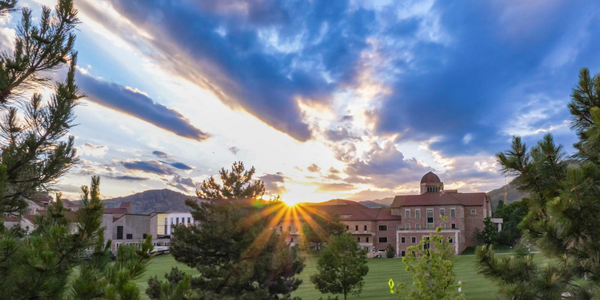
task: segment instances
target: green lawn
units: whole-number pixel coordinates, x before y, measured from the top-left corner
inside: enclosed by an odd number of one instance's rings
[[[382,259],[369,259],[369,273],[365,279],[365,285],[362,294],[358,297],[349,297],[349,299],[395,299],[395,297],[389,293],[387,282],[391,277],[396,281],[401,280],[407,282],[412,281],[405,269],[401,259]],[[464,282],[463,289],[467,299],[496,299],[497,286],[478,274],[475,267],[475,256],[469,255],[465,256],[457,256],[454,261],[454,270],[456,275],[456,279]],[[170,254],[154,257],[147,271],[142,278],[136,281],[145,297],[145,292],[148,278],[158,275],[160,279],[164,280],[164,274],[170,271],[172,266],[177,266],[182,270],[189,274],[196,275],[197,271],[175,261]],[[316,272],[316,257],[310,255],[306,261],[306,266],[300,277],[304,282],[293,295],[298,296],[306,300],[318,299],[323,296],[328,297],[316,290],[310,281],[308,277]]]

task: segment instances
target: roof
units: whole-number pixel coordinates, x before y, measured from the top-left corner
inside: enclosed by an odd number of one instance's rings
[[[64,206],[69,208],[78,207],[78,204],[76,204],[71,201],[67,199],[61,199],[63,203]]]
[[[77,222],[77,213],[72,211],[65,211],[65,216],[70,220],[74,222]],[[47,212],[47,210],[38,210],[38,213],[42,214],[40,215],[45,215]]]
[[[104,211],[105,214],[126,214],[127,212],[128,211],[124,208],[105,208]]]
[[[17,217],[13,216],[6,216],[1,218],[0,219],[4,222],[19,222],[19,219]]]
[[[332,213],[339,215],[342,221],[364,221],[387,220],[401,220],[399,216],[391,214],[391,208],[387,207],[375,208],[369,208],[357,202],[348,200],[338,199],[328,201],[319,203],[304,203],[299,205],[300,208],[305,207],[305,210],[310,213],[311,210],[317,210],[321,212]]]
[[[432,172],[428,172],[423,176],[421,180],[421,184],[428,183],[441,183],[441,181],[440,179],[436,174]]]
[[[482,206],[489,197],[484,193],[469,193],[447,192],[432,192],[419,195],[410,195],[396,196],[391,206],[391,207],[422,206],[447,205],[477,206]]]

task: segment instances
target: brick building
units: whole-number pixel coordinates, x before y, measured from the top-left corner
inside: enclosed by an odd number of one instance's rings
[[[483,229],[484,219],[492,215],[490,197],[484,193],[460,193],[456,190],[444,190],[444,185],[435,173],[429,172],[423,176],[420,186],[421,194],[417,195],[410,195],[396,196],[391,206],[392,214],[403,217],[401,223],[398,228],[395,248],[398,256],[405,256],[407,248],[418,243],[423,237],[435,232],[436,227],[443,226],[441,234],[454,245],[456,254],[461,253],[466,247],[474,245],[473,234],[476,228]],[[446,222],[442,221],[441,215],[448,218]]]
[[[327,213],[339,215],[341,223],[345,225],[347,231],[355,236],[360,246],[368,250],[370,256],[376,253],[384,253],[389,244],[395,247],[396,243],[396,231],[401,221],[401,217],[393,213],[390,207],[370,208],[353,201],[336,199],[320,203],[307,203],[299,204],[297,209],[309,213]],[[299,229],[304,222],[302,214],[299,214],[287,222],[284,221],[281,226],[286,228],[279,228],[289,233],[288,242],[295,244],[301,240],[301,235]]]

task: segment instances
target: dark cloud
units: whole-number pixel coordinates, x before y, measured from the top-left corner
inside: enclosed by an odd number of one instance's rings
[[[258,178],[265,183],[265,188],[267,192],[272,195],[276,194],[281,195],[289,191],[284,185],[286,177],[280,172],[274,174],[267,174]]]
[[[119,176],[107,175],[109,176],[104,176],[110,179],[126,181],[144,181],[149,179],[147,178],[129,175],[117,175]]]
[[[438,17],[440,34],[448,43],[410,38],[410,61],[398,57],[394,61],[394,69],[402,71],[392,84],[393,92],[385,100],[375,116],[379,133],[400,133],[399,140],[426,140],[433,137],[442,137],[431,145],[431,149],[440,150],[450,156],[467,153],[472,154],[480,152],[494,153],[508,146],[506,130],[507,125],[521,115],[543,108],[550,103],[542,102],[523,111],[517,109],[541,95],[559,102],[562,109],[558,111],[547,111],[541,122],[531,124],[534,128],[547,127],[558,124],[568,118],[567,104],[572,86],[576,83],[578,70],[584,66],[600,66],[600,56],[591,53],[600,47],[600,40],[589,41],[583,36],[600,36],[599,2],[580,2],[575,4],[551,0],[542,6],[531,3],[504,2],[500,3],[466,1],[458,4],[444,1],[437,1],[432,11],[424,16],[412,16],[419,28],[424,29],[425,19]],[[463,139],[469,133],[471,137],[470,143],[463,143]]]
[[[340,126],[340,127],[334,130],[332,129],[327,130],[324,132],[325,138],[329,140],[330,141],[336,142],[345,140],[360,139],[359,137],[353,135],[345,128]]]
[[[190,124],[189,120],[178,112],[165,106],[155,102],[146,95],[136,90],[113,83],[94,78],[94,77],[78,72],[77,83],[86,94],[88,100],[131,116],[138,118],[165,130],[180,136],[202,142],[211,136]]]
[[[184,178],[178,175],[175,175],[171,181],[167,182],[167,185],[174,187],[186,193],[187,193],[196,188],[196,184],[192,178]]]
[[[313,163],[314,164],[312,164],[306,168],[310,172],[320,172],[321,168],[317,165]]]
[[[229,151],[235,155],[238,153],[239,149],[237,147],[233,146],[234,147],[230,147],[229,150]]]
[[[174,156],[165,152],[160,151],[156,150],[158,151],[154,151],[151,153],[158,157],[163,158],[171,158]]]
[[[201,1],[181,3],[156,0],[139,0],[125,1],[111,0],[113,7],[130,21],[149,33],[154,38],[144,41],[147,45],[141,45],[140,37],[133,32],[126,39],[167,68],[202,87],[210,90],[227,105],[241,108],[273,127],[300,141],[311,139],[312,134],[298,103],[298,98],[309,104],[318,103],[327,104],[337,87],[355,84],[362,51],[370,45],[368,41],[369,34],[377,28],[375,12],[351,6],[348,1],[244,1],[243,6],[233,1]],[[90,5],[79,7],[84,13],[118,34],[128,35]],[[266,41],[276,41],[276,46]]]
[[[132,170],[136,170],[148,173],[151,173],[159,175],[176,175],[173,169],[167,165],[155,160],[148,161],[130,161],[122,162],[122,165],[127,169]]]
[[[178,169],[183,170],[192,170],[193,168],[183,163],[179,162],[173,162],[171,163],[167,163],[171,166]]]
[[[339,174],[340,172],[340,171],[333,167],[330,167],[328,170],[329,173],[335,174]]]

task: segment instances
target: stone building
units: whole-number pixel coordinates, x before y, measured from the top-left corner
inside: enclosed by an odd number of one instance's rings
[[[397,231],[396,244],[395,248],[398,256],[405,256],[407,248],[418,243],[423,237],[435,232],[436,227],[442,226],[441,234],[454,245],[455,253],[459,255],[466,247],[474,245],[473,234],[476,228],[483,229],[484,219],[492,216],[490,197],[484,193],[460,193],[456,190],[444,190],[444,185],[436,174],[429,172],[422,177],[420,185],[421,195],[410,195],[396,196],[391,206],[392,214],[403,217]],[[447,217],[447,221],[443,221],[442,216]]]

